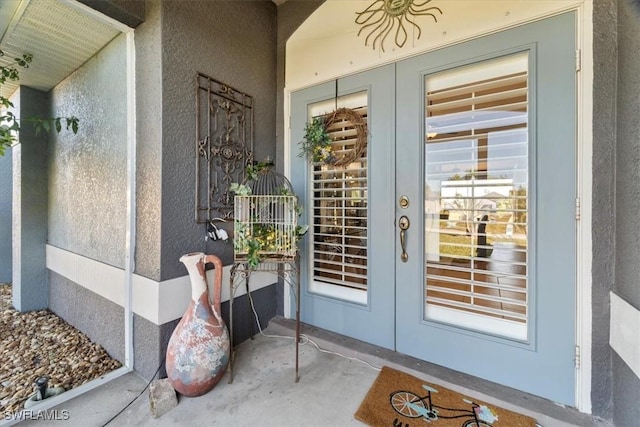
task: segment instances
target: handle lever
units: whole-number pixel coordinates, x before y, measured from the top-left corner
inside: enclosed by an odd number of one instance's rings
[[[410,226],[410,222],[407,216],[403,216],[399,218],[400,236],[400,240],[402,252],[401,255],[401,262],[408,262],[408,255],[406,251],[406,232]]]

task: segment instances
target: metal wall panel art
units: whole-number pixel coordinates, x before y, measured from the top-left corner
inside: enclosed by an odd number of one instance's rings
[[[244,181],[246,166],[253,163],[253,141],[254,137],[253,118],[254,101],[252,97],[232,87],[198,72],[196,86],[196,192],[195,218],[197,223],[206,223],[216,219],[232,219],[234,212],[233,204],[234,199],[229,190],[230,183],[240,183]]]

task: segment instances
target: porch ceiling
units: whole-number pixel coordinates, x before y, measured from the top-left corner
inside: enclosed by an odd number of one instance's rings
[[[5,54],[0,60],[1,66],[13,63],[15,57],[20,57],[26,53],[32,54],[34,58],[28,69],[20,69],[20,84],[46,92],[54,87],[77,69],[117,36],[120,32],[95,18],[80,11],[67,3],[48,0],[10,0],[0,2],[0,48]],[[0,89],[0,95],[9,96],[19,87],[15,82],[6,82]]]

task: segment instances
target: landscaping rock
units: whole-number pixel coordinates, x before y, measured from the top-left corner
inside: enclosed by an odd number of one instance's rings
[[[176,393],[174,389],[171,385],[168,379],[163,379],[155,380],[150,384],[149,393],[150,410],[153,418],[158,418],[177,406],[178,403]]]
[[[110,357],[104,348],[91,342],[88,337],[48,310],[44,310],[21,313],[13,308],[11,302],[11,286],[0,283],[0,415],[22,411],[25,400],[35,392],[34,383],[38,376],[49,376],[49,387],[62,387],[66,390],[76,387],[121,367],[121,363]]]

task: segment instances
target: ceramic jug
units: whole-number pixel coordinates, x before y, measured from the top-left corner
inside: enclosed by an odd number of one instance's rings
[[[228,330],[221,316],[220,306],[221,304],[222,262],[217,256],[200,253],[193,253],[182,256],[179,260],[187,267],[192,287],[191,301],[185,313],[171,336],[166,353],[166,370],[168,379],[176,391],[185,396],[199,396],[211,390],[222,377],[229,362],[230,346]],[[215,265],[215,281],[213,291],[213,304],[210,303],[205,268],[207,262]]]

